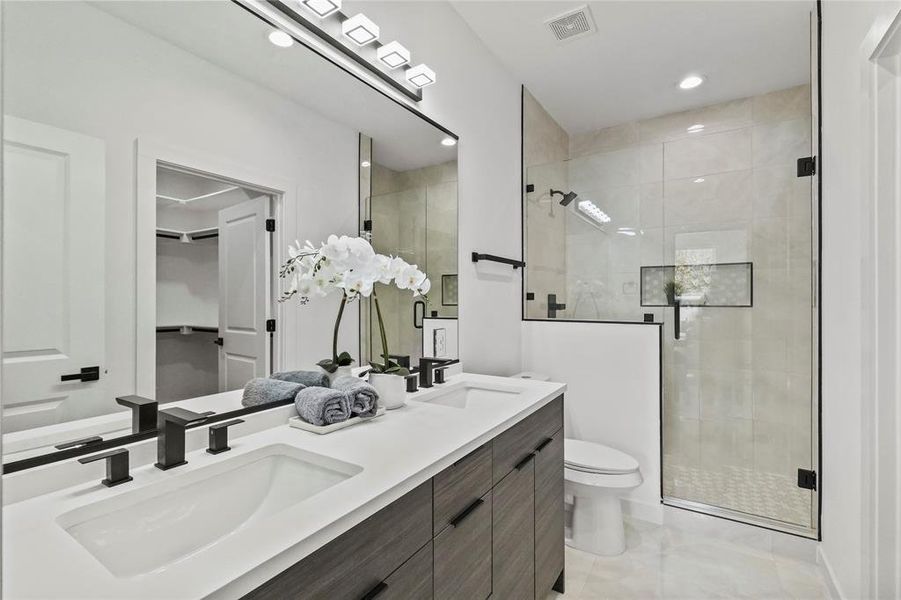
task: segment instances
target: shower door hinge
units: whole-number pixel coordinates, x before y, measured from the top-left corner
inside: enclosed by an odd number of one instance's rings
[[[798,468],[798,480],[797,484],[799,488],[814,490],[817,490],[817,476],[816,472],[812,470],[802,469]]]
[[[526,187],[526,191],[527,193],[531,193],[534,192],[535,188],[534,184],[527,184]]]
[[[275,224],[275,219],[266,219],[265,226],[265,230],[268,232],[275,232],[276,222]]]
[[[373,225],[372,220],[364,220],[363,225],[363,231],[366,232],[372,232],[372,229]]]
[[[797,177],[806,177],[813,176],[816,172],[816,157],[811,156],[797,159]]]
[[[276,320],[274,319],[268,319],[266,322],[266,332],[270,332],[271,333],[276,331]]]

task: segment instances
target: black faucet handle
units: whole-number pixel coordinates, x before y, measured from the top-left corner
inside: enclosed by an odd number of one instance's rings
[[[406,380],[406,392],[413,393],[418,391],[418,373],[412,373],[404,377]]]
[[[119,448],[98,454],[85,457],[78,459],[79,463],[86,464],[101,460],[106,460],[106,478],[100,482],[107,487],[112,487],[134,480],[129,474],[129,454],[127,449],[123,448]]]
[[[158,411],[158,427],[162,427],[166,422],[170,422],[185,427],[189,425],[202,422],[215,413],[210,411],[199,413],[179,407],[173,407]]]
[[[441,367],[435,369],[434,374],[434,383],[439,384],[444,384],[446,381],[446,372],[449,367],[445,366]]]
[[[218,454],[230,450],[228,443],[228,427],[245,422],[241,419],[234,419],[229,421],[214,424],[209,427],[208,432],[209,445],[206,451],[211,454]]]
[[[132,409],[132,433],[140,433],[155,429],[157,425],[158,402],[155,400],[135,395],[128,395],[130,396],[117,397],[116,402],[120,405]]]

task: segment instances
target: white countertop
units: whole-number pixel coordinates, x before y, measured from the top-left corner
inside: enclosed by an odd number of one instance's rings
[[[564,392],[564,384],[466,374],[450,377],[448,384],[409,395],[407,405],[374,420],[323,436],[281,425],[242,436],[238,425],[230,444],[233,450],[215,457],[200,450],[187,454],[188,464],[165,473],[146,463],[132,468],[133,482],[109,489],[94,479],[5,506],[3,525],[3,597],[8,600],[23,598],[107,599],[150,598],[239,598],[343,533]],[[199,552],[154,573],[128,578],[116,578],[56,522],[59,516],[71,510],[176,477],[190,477],[192,472],[271,444],[286,444],[363,467],[361,472],[269,518],[240,529]],[[520,389],[520,394],[494,402],[479,403],[461,408],[415,401],[462,383],[499,384]],[[141,443],[155,446],[155,440]]]

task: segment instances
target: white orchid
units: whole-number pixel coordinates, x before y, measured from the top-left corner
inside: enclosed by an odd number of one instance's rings
[[[323,297],[335,290],[341,290],[342,297],[334,334],[332,359],[327,359],[318,363],[328,370],[349,364],[352,360],[347,352],[338,354],[337,347],[338,330],[345,304],[360,297],[373,296],[382,336],[384,364],[373,364],[374,372],[400,373],[402,368],[388,358],[387,340],[375,291],[375,283],[387,285],[393,282],[400,290],[411,290],[415,296],[428,294],[431,284],[425,273],[399,257],[377,254],[365,238],[332,235],[316,249],[308,240],[302,247],[299,241],[288,247],[289,259],[280,271],[280,276],[289,280],[287,290],[281,297],[282,302],[296,295],[302,303],[308,302],[311,297]]]

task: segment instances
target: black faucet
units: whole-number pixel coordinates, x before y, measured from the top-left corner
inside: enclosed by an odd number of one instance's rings
[[[154,400],[136,395],[131,395],[115,398],[118,404],[132,409],[132,433],[141,433],[146,431],[150,431],[156,428],[157,424],[158,403]]]
[[[433,368],[452,362],[448,359],[442,359],[430,357],[421,357],[419,360],[419,387],[424,388],[428,388],[433,386]]]
[[[81,464],[86,464],[101,460],[106,460],[106,478],[100,482],[107,487],[111,487],[134,480],[129,474],[129,454],[127,449],[123,448],[118,448],[99,454],[93,455],[78,459]]]
[[[167,470],[185,464],[185,429],[190,425],[201,422],[214,413],[197,413],[178,407],[172,407],[158,412],[157,429],[157,452],[158,462],[154,465],[161,470]]]

